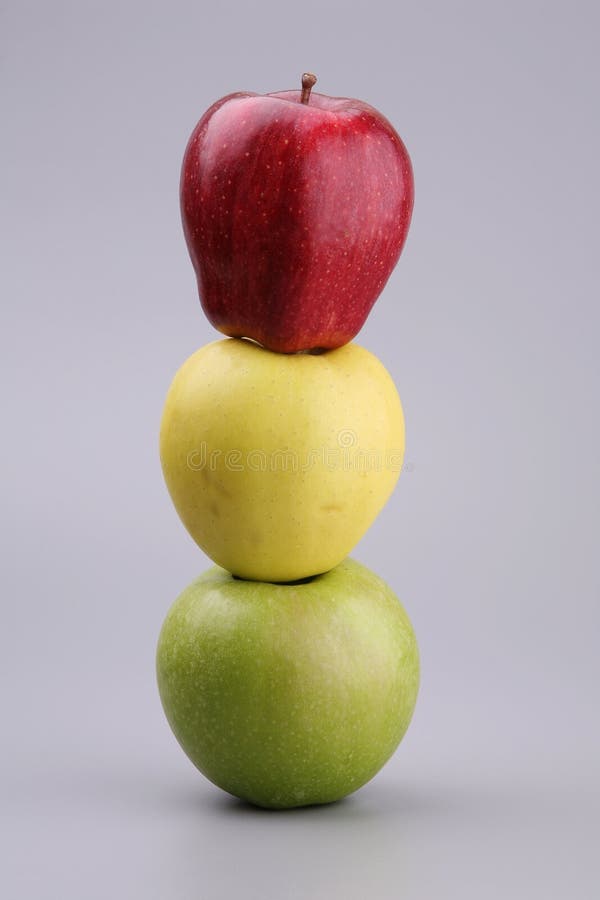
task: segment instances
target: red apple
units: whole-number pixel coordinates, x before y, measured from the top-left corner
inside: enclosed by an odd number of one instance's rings
[[[336,98],[310,92],[316,77],[304,75],[303,90],[269,94],[235,93],[222,98],[205,113],[192,133],[184,156],[181,179],[181,208],[185,236],[197,278],[202,306],[211,323],[227,336],[252,338],[273,351],[286,352],[336,348],[348,342],[358,333],[399,258],[410,224],[414,191],[410,159],[402,140],[382,114],[366,103],[348,98]]]

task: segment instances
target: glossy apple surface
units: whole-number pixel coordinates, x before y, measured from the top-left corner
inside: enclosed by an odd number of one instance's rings
[[[160,635],[157,654],[158,685],[165,714],[181,746],[195,765],[215,784],[234,795],[264,807],[279,808],[331,802],[345,796],[370,780],[394,752],[409,725],[418,692],[419,663],[416,639],[408,616],[390,588],[374,573],[353,560],[346,560],[336,569],[309,582],[292,586],[237,580],[218,566],[208,571],[183,592],[169,611]]]
[[[325,572],[346,558],[383,507],[398,479],[404,448],[404,421],[398,393],[387,370],[374,355],[353,343],[328,353],[287,355],[271,352],[248,340],[226,339],[202,347],[187,360],[175,376],[167,396],[160,430],[160,453],[165,480],[177,512],[193,538],[212,560],[242,578],[278,582],[294,580]]]
[[[311,93],[308,103],[300,103],[301,91],[287,91],[265,95],[238,93],[220,99],[205,113],[191,135],[183,160],[180,193],[184,233],[197,278],[202,307],[213,325],[227,335],[249,337],[278,352],[341,347],[357,334],[395,266],[407,236],[413,205],[414,188],[410,159],[401,138],[383,115],[363,101]]]

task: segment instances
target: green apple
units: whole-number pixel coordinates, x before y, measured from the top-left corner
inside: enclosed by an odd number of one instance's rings
[[[227,339],[207,345],[193,354],[178,371],[168,393],[161,426],[160,451],[165,480],[178,514],[193,538],[213,561],[242,578],[274,582],[296,580],[330,570],[348,555],[381,510],[397,482],[404,450],[404,419],[398,394],[387,370],[374,355],[354,344],[321,354],[278,354],[247,340]]]
[[[387,584],[363,565],[348,559],[329,572],[297,584],[282,585],[237,579],[217,566],[192,583],[173,604],[162,627],[157,650],[157,674],[161,700],[170,725],[188,757],[212,782],[232,794],[262,807],[279,808],[334,802],[368,782],[391,756],[409,725],[418,692],[419,663],[416,639],[407,614]]]

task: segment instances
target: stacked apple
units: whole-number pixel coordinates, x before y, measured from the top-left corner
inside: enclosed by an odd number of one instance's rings
[[[158,687],[167,717],[186,754],[209,779],[230,793],[261,806],[277,808],[328,802],[341,798],[369,780],[394,752],[410,722],[419,685],[418,649],[410,622],[398,599],[380,578],[347,556],[382,509],[398,479],[404,451],[404,419],[392,378],[374,355],[350,342],[360,329],[398,259],[407,234],[413,205],[412,171],[407,151],[389,122],[368,103],[310,93],[316,79],[306,73],[300,90],[265,95],[238,93],[221,99],[204,114],[191,136],[183,162],[180,192],[184,230],[206,316],[227,338],[197,350],[177,372],[168,394],[161,427],[161,459],[166,483],[179,516],[193,538],[217,565],[187,587],[171,608],[160,634],[157,656]]]

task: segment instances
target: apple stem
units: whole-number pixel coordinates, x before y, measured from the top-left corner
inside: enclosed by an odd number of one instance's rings
[[[301,80],[302,90],[300,100],[302,104],[308,105],[311,91],[317,81],[317,77],[311,73],[304,73]]]

